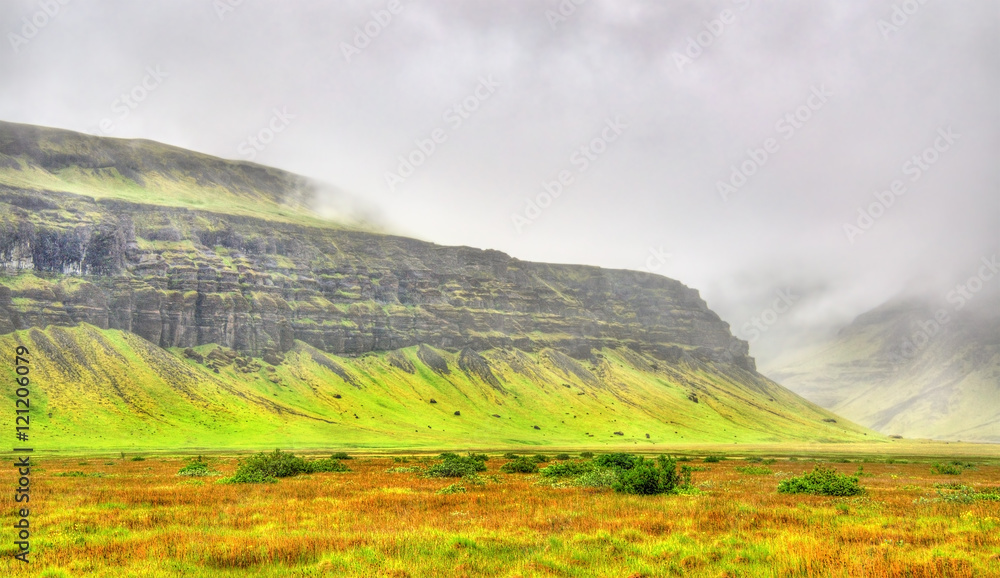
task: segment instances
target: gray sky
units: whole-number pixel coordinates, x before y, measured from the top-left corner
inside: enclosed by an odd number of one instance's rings
[[[763,362],[782,347],[838,325],[909,287],[934,287],[973,275],[980,259],[1000,251],[1000,69],[1000,3],[993,1],[736,1],[651,3],[627,0],[352,2],[6,0],[1,6],[0,118],[120,137],[143,137],[229,158],[252,160],[318,178],[374,206],[390,230],[436,242],[495,248],[522,259],[650,270],[695,286]],[[874,218],[859,223],[858,209],[876,203],[875,191],[884,191]],[[765,313],[759,338],[743,327]],[[544,196],[561,175],[565,182],[558,197]],[[785,301],[770,315],[781,290],[791,290]],[[400,157],[411,157],[419,167],[400,167]]]

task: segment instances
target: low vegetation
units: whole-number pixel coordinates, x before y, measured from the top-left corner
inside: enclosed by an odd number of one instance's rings
[[[279,478],[289,477],[306,473],[333,472],[346,472],[350,469],[340,461],[330,458],[308,461],[291,453],[276,450],[270,453],[259,453],[240,460],[233,476],[220,481],[224,483],[274,483]]]
[[[484,455],[471,454],[463,457],[452,453],[445,453],[440,456],[441,462],[428,467],[425,472],[426,477],[449,478],[447,477],[457,478],[471,476],[487,469],[485,463],[488,458]]]
[[[0,557],[0,576],[90,576],[101,578],[124,576],[259,576],[275,578],[298,576],[470,576],[696,576],[895,576],[968,578],[1000,575],[1000,466],[982,461],[956,479],[930,474],[928,461],[911,458],[911,464],[865,462],[864,495],[783,494],[770,481],[741,474],[735,468],[760,465],[733,459],[704,467],[690,483],[700,491],[631,496],[614,491],[624,464],[663,471],[662,460],[626,454],[599,459],[555,460],[535,474],[504,474],[499,471],[508,460],[493,457],[475,477],[427,478],[422,471],[447,460],[409,456],[410,464],[378,457],[351,460],[351,473],[282,476],[276,484],[213,484],[205,478],[176,475],[193,461],[176,459],[116,460],[40,457],[40,508],[32,522],[32,535],[39,547],[28,569],[8,555]],[[251,459],[216,455],[199,460],[228,475]],[[768,466],[783,480],[800,475],[802,455],[798,464],[782,460]],[[0,485],[14,486],[12,468],[0,469]],[[853,472],[858,464],[842,466],[823,459],[817,465]],[[296,459],[280,455],[274,462],[302,465]],[[391,473],[387,470],[420,465],[420,470]],[[684,485],[684,463],[678,460],[679,483]]]
[[[817,465],[812,472],[804,473],[800,476],[790,478],[779,483],[778,488],[778,493],[797,494],[809,494],[831,496],[852,496],[860,494],[865,490],[860,486],[858,477],[841,474],[832,468],[827,468]]]

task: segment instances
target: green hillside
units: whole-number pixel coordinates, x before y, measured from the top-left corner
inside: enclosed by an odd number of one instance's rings
[[[0,337],[0,346],[7,352],[22,344],[32,353],[32,446],[42,450],[95,450],[298,447],[411,448],[529,446],[592,446],[634,444],[645,450],[685,442],[872,441],[881,437],[831,415],[775,384],[745,371],[698,364],[669,367],[626,349],[601,351],[592,366],[550,349],[532,355],[515,349],[452,353],[421,346],[351,358],[331,356],[298,341],[276,366],[211,344],[188,350],[163,350],[130,333],[85,326],[25,330]],[[12,417],[4,415],[0,425],[11,429]],[[4,393],[13,407],[13,390]]]

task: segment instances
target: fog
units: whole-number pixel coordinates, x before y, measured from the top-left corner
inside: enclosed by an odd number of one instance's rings
[[[0,119],[125,138],[147,138],[219,156],[257,162],[305,174],[357,199],[393,231],[439,243],[499,249],[521,259],[652,271],[694,286],[763,361],[785,348],[813,340],[901,292],[943,294],[1000,249],[1000,69],[1000,3],[967,1],[673,2],[659,4],[626,0],[463,2],[279,2],[220,0],[158,2],[9,0],[0,5],[0,28],[8,44],[0,50]]]

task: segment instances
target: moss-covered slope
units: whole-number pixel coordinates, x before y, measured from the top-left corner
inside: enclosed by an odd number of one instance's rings
[[[669,365],[626,349],[603,349],[583,363],[550,349],[531,354],[515,349],[450,352],[419,346],[349,358],[331,356],[301,342],[270,363],[212,345],[186,350],[163,350],[130,333],[83,325],[21,331],[0,337],[0,349],[10,352],[19,344],[29,349],[32,369],[32,445],[39,449],[335,447],[462,447],[610,445],[632,444],[641,449],[667,448],[676,443],[876,440],[880,437],[816,407],[774,383],[744,370],[698,362]],[[11,416],[0,418],[0,427],[13,426]]]

